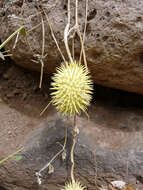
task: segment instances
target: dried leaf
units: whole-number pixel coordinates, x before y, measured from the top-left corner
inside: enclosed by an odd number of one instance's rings
[[[53,165],[50,164],[48,168],[49,168],[48,174],[49,173],[50,174],[54,173],[54,169]]]
[[[65,150],[62,154],[62,160],[64,161],[66,158],[66,154]]]

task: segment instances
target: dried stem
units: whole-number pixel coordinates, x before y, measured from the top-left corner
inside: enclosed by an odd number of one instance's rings
[[[81,46],[81,51],[79,61],[79,63],[81,63],[82,53],[83,55],[84,63],[87,69],[86,53],[85,55],[84,42],[86,29],[87,21],[87,14],[88,6],[87,8],[88,0],[86,3],[86,13],[85,26],[83,38],[82,37],[79,27],[78,20],[78,0],[75,0],[75,24],[71,29],[70,26],[70,0],[68,0],[68,22],[65,28],[64,33],[64,40],[66,49],[69,59],[72,64],[74,64],[73,58],[72,58],[69,47],[68,42],[68,37],[70,33],[74,32],[74,35],[76,32],[79,37]],[[73,44],[72,47],[72,52],[74,52],[73,49]]]
[[[60,54],[64,62],[66,63],[65,57],[64,56],[57,41],[55,36],[50,22],[47,14],[45,10],[43,8],[43,11],[46,17],[46,19],[51,31],[51,34],[54,40],[59,52],[60,52]]]
[[[21,15],[23,15],[24,10],[23,6],[24,7],[25,0],[23,0],[23,2],[21,8]]]
[[[75,49],[74,51],[75,47],[74,41],[75,35],[75,31],[72,37],[72,56],[74,61],[75,57]]]
[[[36,172],[37,180],[40,185],[42,183],[41,178],[42,177],[41,172],[42,172],[51,165],[60,154],[65,151],[66,144],[67,144],[68,130],[68,126],[66,126],[65,129],[65,134],[64,145],[62,145],[62,149],[49,161],[46,165],[39,170],[39,172]]]
[[[85,51],[83,42],[81,33],[79,29],[79,26],[77,29],[77,33],[80,39],[81,46],[81,50],[83,54],[84,63],[86,68],[87,68],[86,54]]]
[[[87,23],[88,9],[88,0],[86,0],[86,8],[85,21],[84,29],[83,36],[83,45],[84,47],[85,39],[86,31]],[[82,52],[83,52],[81,48],[79,63],[80,61],[81,63],[82,56]]]
[[[42,24],[41,22],[33,27],[33,28],[30,29],[26,32],[29,33],[31,32],[37,28]],[[40,12],[32,15],[25,20],[32,19],[33,17],[38,16],[39,14],[42,13],[43,11]],[[50,11],[53,8],[53,6],[50,7]],[[46,22],[46,20],[44,20],[44,24]],[[70,10],[74,9],[74,8],[71,8]],[[65,11],[66,14],[68,11]],[[26,24],[24,25],[26,27]],[[20,19],[19,17],[18,19]],[[58,0],[59,1],[59,0]],[[47,10],[48,11],[48,10]],[[48,12],[49,13],[49,12]],[[24,20],[24,19],[23,19]]]
[[[13,33],[0,45],[0,49],[2,49],[14,36],[22,30],[25,28],[22,26],[19,28]]]
[[[42,15],[41,13],[41,15],[42,29],[42,45],[41,56],[44,57],[45,43],[45,30],[44,21]]]
[[[40,114],[41,117],[43,114],[48,108],[52,102],[52,99],[42,111]]]
[[[68,0],[68,22],[65,28],[64,33],[64,41],[66,49],[69,59],[72,65],[73,63],[74,65],[74,62],[72,58],[68,43],[68,39],[70,24],[71,15],[70,4],[70,0]]]
[[[19,32],[18,32],[16,37],[15,42],[12,49],[15,49],[16,47],[16,45],[18,41],[19,36]]]
[[[75,26],[78,26],[78,0],[75,0]]]
[[[43,87],[42,86],[43,75],[44,67],[44,63],[42,59],[40,60],[41,66],[41,70],[40,79],[39,88]]]
[[[40,62],[41,64],[41,69],[40,80],[39,89],[40,87],[41,89],[43,76],[44,64],[43,60],[44,56],[45,44],[45,30],[44,21],[41,13],[42,30],[42,43],[41,56]]]
[[[75,0],[75,29],[77,33],[78,37],[79,35],[81,46],[81,51],[83,54],[84,63],[87,69],[87,64],[85,51],[84,46],[84,41],[83,41],[81,33],[79,28],[78,19],[78,0]],[[81,63],[81,58],[79,59],[79,63]],[[87,22],[86,20],[85,23]],[[83,56],[79,56],[81,57]]]
[[[77,130],[78,132],[76,124],[76,114],[74,117],[73,132],[73,142],[70,155],[71,157],[71,161],[72,165],[71,170],[71,177],[72,183],[75,183],[74,172],[75,161],[74,160],[74,152],[76,141],[76,137],[78,133]]]

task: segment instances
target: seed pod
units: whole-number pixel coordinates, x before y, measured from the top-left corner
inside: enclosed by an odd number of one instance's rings
[[[52,88],[51,89],[55,91],[51,93],[51,95],[53,104],[56,108],[58,112],[60,112],[64,115],[68,115],[72,116],[73,115],[80,114],[82,110],[84,113],[90,104],[90,102],[92,97],[93,85],[92,81],[90,77],[88,69],[84,66],[79,64],[76,62],[73,63],[75,64],[67,63],[64,65],[62,64],[58,69],[57,67],[57,71],[52,78],[54,80],[51,84]]]
[[[77,181],[74,183],[70,182],[65,184],[65,186],[60,190],[85,190],[86,187],[82,185],[79,181]]]

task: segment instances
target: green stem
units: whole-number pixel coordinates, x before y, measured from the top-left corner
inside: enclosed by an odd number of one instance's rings
[[[24,147],[23,147],[14,153],[5,158],[1,160],[0,159],[0,164],[1,164],[6,161],[10,158],[12,158],[13,157],[24,149]]]
[[[74,172],[74,168],[75,164],[74,159],[74,152],[76,141],[77,132],[76,121],[76,116],[75,114],[74,119],[73,134],[73,142],[71,150],[71,155],[70,153],[71,159],[71,164],[72,162],[71,171],[71,177],[72,183],[75,183]]]
[[[13,33],[0,45],[0,49],[2,49],[14,36],[24,28],[24,26],[22,26]]]

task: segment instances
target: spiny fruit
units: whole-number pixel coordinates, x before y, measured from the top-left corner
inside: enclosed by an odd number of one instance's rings
[[[85,112],[90,103],[93,88],[92,85],[93,84],[91,79],[89,73],[88,69],[85,66],[81,65],[75,61],[74,64],[69,63],[63,64],[58,68],[57,67],[57,71],[52,78],[54,80],[51,84],[52,88],[51,89],[55,91],[51,93],[52,101],[53,105],[55,105],[56,109],[64,115],[73,115],[80,114],[82,110],[83,111]]]
[[[70,182],[66,184],[65,185],[61,190],[85,190],[85,186],[81,185],[82,184],[78,181],[77,181],[74,183]]]

